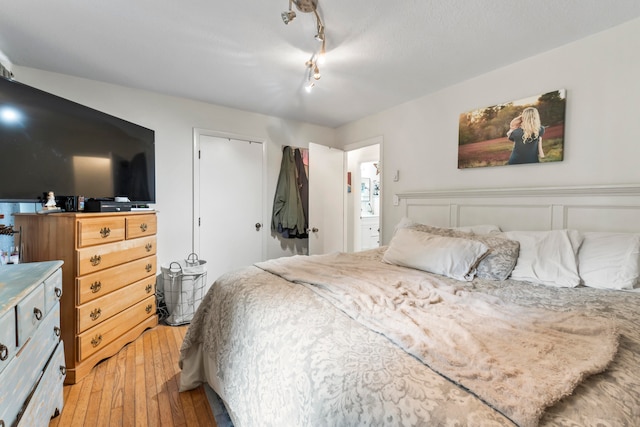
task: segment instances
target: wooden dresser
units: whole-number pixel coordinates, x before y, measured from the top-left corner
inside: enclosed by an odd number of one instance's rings
[[[48,425],[50,418],[59,414],[63,407],[63,385],[65,374],[65,368],[63,344],[60,340],[60,306],[59,301],[62,291],[62,282],[61,261],[0,266],[0,426],[43,426]]]
[[[41,261],[59,259],[65,262],[63,273],[63,295],[61,299],[61,320],[62,338],[66,344],[65,355],[67,370],[66,383],[73,384],[83,378],[98,362],[115,354],[126,344],[134,340],[146,329],[157,325],[155,293],[157,264],[156,259],[156,237],[157,221],[155,212],[19,214],[15,215],[15,227],[22,229],[22,262]]]

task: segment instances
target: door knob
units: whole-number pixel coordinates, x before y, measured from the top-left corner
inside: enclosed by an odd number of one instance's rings
[[[311,232],[316,233],[320,230],[316,227],[314,227],[310,229],[307,229],[307,232]]]
[[[256,231],[260,231],[260,230],[262,226],[262,224],[258,222],[258,223],[255,224]]]

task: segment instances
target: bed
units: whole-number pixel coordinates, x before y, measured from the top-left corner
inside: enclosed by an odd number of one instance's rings
[[[319,425],[566,426],[633,426],[640,420],[640,302],[638,271],[640,267],[640,187],[612,186],[408,193],[399,195],[403,218],[388,246],[364,252],[271,260],[228,273],[217,279],[200,306],[186,334],[180,357],[182,391],[206,383],[220,396],[235,427],[260,425],[315,426]]]

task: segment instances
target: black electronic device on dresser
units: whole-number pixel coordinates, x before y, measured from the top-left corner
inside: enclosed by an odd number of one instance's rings
[[[0,202],[42,202],[40,195],[44,192],[54,192],[56,196],[63,195],[64,199],[56,197],[58,207],[70,211],[82,211],[77,197],[92,198],[111,198],[125,195],[134,205],[145,205],[155,203],[155,132],[147,128],[15,81],[0,77],[0,182],[7,184],[0,186]],[[118,206],[122,212],[127,206]]]
[[[128,212],[132,210],[132,203],[130,202],[115,201],[114,199],[90,199],[85,202],[84,212]]]

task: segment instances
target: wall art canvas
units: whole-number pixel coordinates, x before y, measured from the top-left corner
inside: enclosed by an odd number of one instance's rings
[[[563,161],[566,94],[564,88],[526,98],[474,110],[460,114],[459,122],[458,169],[494,166],[554,162]]]

